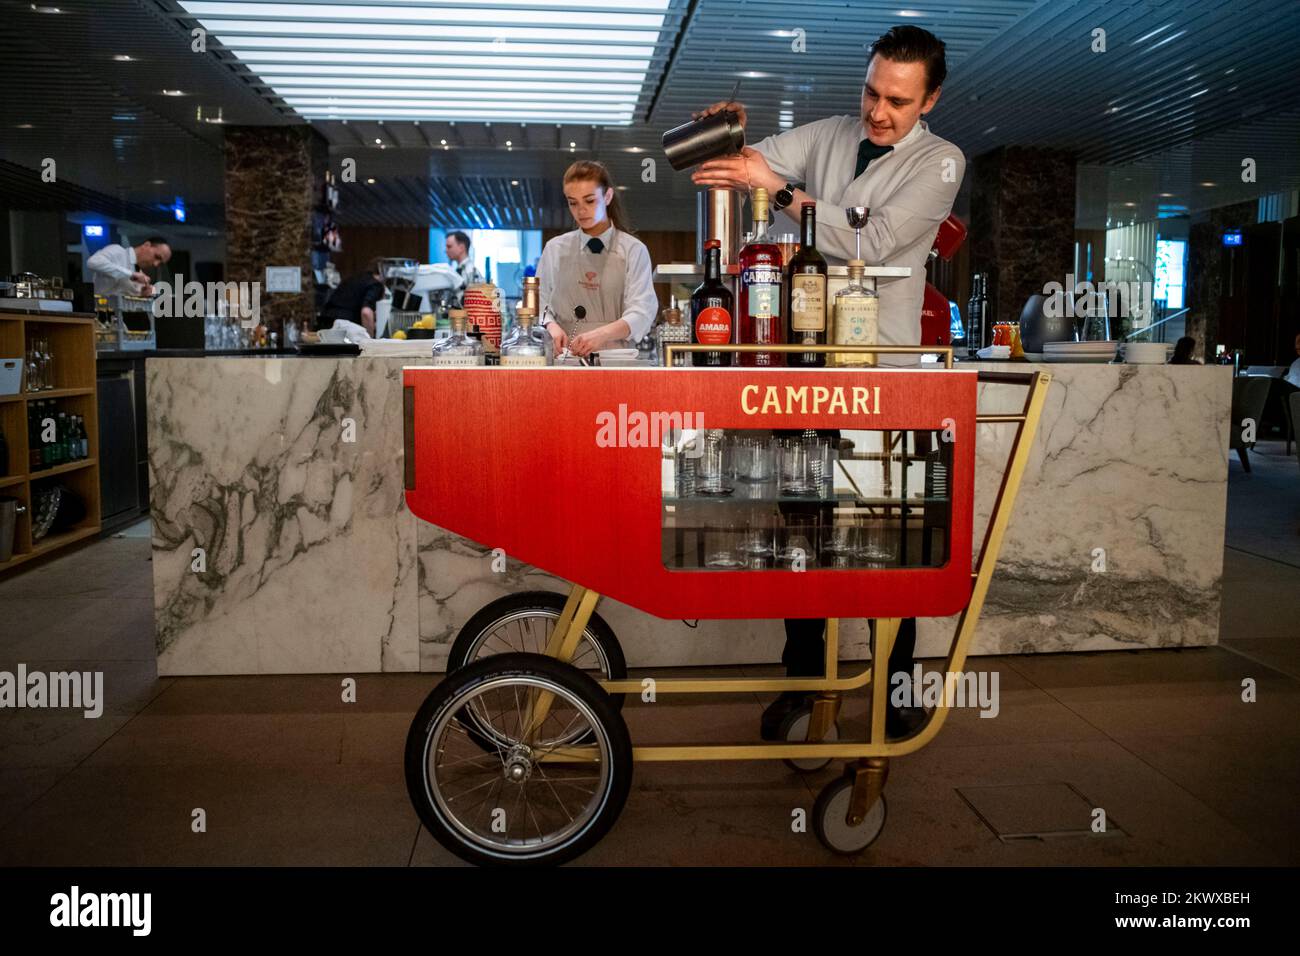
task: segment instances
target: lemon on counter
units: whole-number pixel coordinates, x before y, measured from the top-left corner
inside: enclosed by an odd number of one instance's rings
[[[396,330],[393,334],[392,338],[396,340],[403,340],[407,339],[407,335],[405,331],[401,330]]]

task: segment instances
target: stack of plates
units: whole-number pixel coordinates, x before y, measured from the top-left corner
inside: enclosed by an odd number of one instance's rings
[[[1166,364],[1173,350],[1173,345],[1168,343],[1130,342],[1121,346],[1121,356],[1127,364]]]
[[[1118,342],[1114,341],[1086,341],[1084,342],[1048,342],[1043,345],[1043,361],[1051,363],[1108,363],[1115,358]]]

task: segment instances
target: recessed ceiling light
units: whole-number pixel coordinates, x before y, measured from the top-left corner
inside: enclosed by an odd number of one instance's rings
[[[377,137],[374,141],[376,145],[382,144],[382,139]]]
[[[1192,94],[1190,94],[1189,98],[1196,98],[1209,92],[1208,88],[1204,88]]]
[[[441,145],[446,146],[447,144],[447,140],[445,139],[441,139],[440,142]]]
[[[161,91],[164,96],[173,97],[180,97],[185,95],[184,91],[177,89],[164,89]]]
[[[1200,186],[1205,187],[1213,187],[1217,183],[1209,181],[1204,181],[1199,183]]]
[[[568,146],[572,149],[577,145],[574,141],[570,141]]]
[[[1176,194],[1165,192],[1158,194],[1160,198],[1173,198]]]
[[[424,121],[593,122],[599,126],[630,126],[667,30],[677,26],[667,16],[673,0],[638,0],[633,10],[602,11],[599,23],[591,21],[596,0],[522,0],[494,12],[491,26],[465,21],[450,5],[371,0],[310,5],[312,17],[304,17],[302,3],[181,0],[177,4],[302,118]],[[290,102],[286,89],[314,87],[338,97],[336,104]],[[592,90],[598,91],[600,109],[592,110]],[[401,89],[405,96],[388,97],[390,89]],[[404,88],[405,79],[423,81]]]
[[[119,62],[132,62],[135,60],[132,56],[125,54],[118,54],[113,56],[112,60]]]
[[[39,5],[33,2],[30,6],[33,11],[44,14],[59,14],[63,12],[58,6]]]
[[[165,184],[166,181],[163,179],[155,179],[151,180],[151,184],[156,185],[160,185]]]
[[[1126,202],[1123,204],[1127,207],[1136,207],[1138,203],[1132,202]]]
[[[22,129],[33,129],[34,125],[30,123],[24,123],[22,124],[18,124],[15,128]]]
[[[511,147],[513,145],[511,140],[507,140],[505,144],[507,147]]]
[[[983,131],[982,135],[988,135],[995,131],[998,127],[995,125],[990,127]]]
[[[518,180],[511,180],[511,185],[514,186],[518,186],[519,184]]]
[[[373,178],[369,178],[366,180],[367,184],[373,184],[377,181]]]
[[[643,148],[636,146],[630,146],[632,147],[627,147],[625,151],[632,153],[639,153],[643,152]]]

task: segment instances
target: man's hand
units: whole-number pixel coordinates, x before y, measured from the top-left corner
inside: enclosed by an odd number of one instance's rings
[[[149,276],[141,271],[132,272],[130,279],[132,282],[143,286],[147,286],[151,285],[151,280]]]
[[[754,188],[764,188],[771,194],[784,186],[784,180],[771,169],[763,155],[750,147],[746,147],[739,156],[725,157],[707,161],[699,166],[692,175],[693,183],[702,186],[720,186],[752,192]]]
[[[721,101],[691,115],[696,120],[728,110],[737,114],[741,127],[746,127],[747,115],[746,110],[743,104],[733,101]]]

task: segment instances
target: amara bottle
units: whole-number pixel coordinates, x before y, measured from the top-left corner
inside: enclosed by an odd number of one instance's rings
[[[878,344],[879,299],[875,289],[864,287],[862,281],[865,261],[855,259],[848,262],[849,281],[846,288],[837,293],[834,299],[833,343],[837,345],[869,346]],[[833,353],[831,364],[835,366],[857,366],[877,364],[877,357],[871,353]]]
[[[705,279],[691,295],[691,309],[695,343],[709,345],[728,345],[732,343],[734,304],[732,292],[723,284],[721,277],[720,252],[720,240],[708,240],[705,249]],[[718,367],[732,365],[732,352],[696,352],[691,355],[695,366]]]
[[[740,282],[738,310],[739,344],[757,345],[782,344],[784,340],[781,312],[782,259],[779,247],[767,239],[768,217],[768,194],[764,188],[756,188],[752,194],[753,239],[742,248],[739,254]],[[740,364],[748,366],[773,366],[782,364],[780,353],[762,352],[740,353]]]
[[[445,338],[435,340],[432,351],[433,364],[443,366],[481,366],[485,364],[484,348],[480,340],[470,337],[467,333],[467,315],[463,309],[453,309],[451,313],[451,334]]]
[[[516,321],[503,338],[500,350],[500,365],[505,366],[544,366],[552,364],[554,343],[552,336],[536,323],[536,313],[532,308],[521,305],[516,311]]]
[[[825,345],[827,336],[827,262],[815,247],[816,203],[809,201],[801,206],[801,244],[799,250],[792,256],[786,272],[786,313],[789,317],[789,344]],[[787,361],[790,366],[819,367],[825,365],[825,354],[817,352],[787,354]]]

